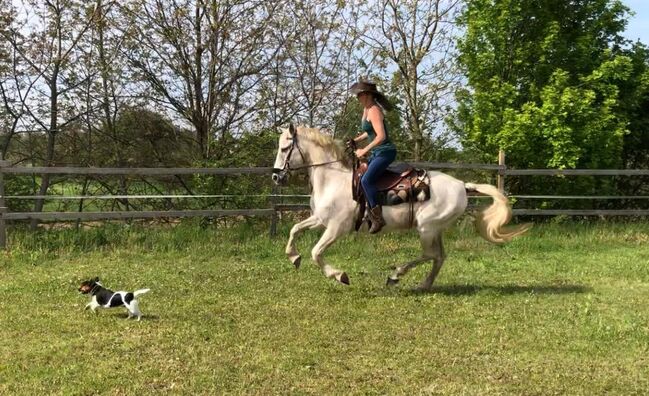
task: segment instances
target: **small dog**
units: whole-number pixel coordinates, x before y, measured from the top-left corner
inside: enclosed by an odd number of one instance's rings
[[[104,287],[100,282],[98,276],[93,279],[82,282],[78,290],[83,294],[91,293],[92,297],[90,302],[85,306],[84,310],[90,309],[96,313],[96,308],[111,308],[123,306],[128,310],[128,319],[135,316],[139,322],[142,315],[136,297],[150,291],[150,289],[142,289],[131,292],[120,291],[114,292]]]

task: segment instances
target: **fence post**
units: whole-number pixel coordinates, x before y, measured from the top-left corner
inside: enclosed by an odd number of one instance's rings
[[[502,194],[505,190],[504,186],[505,178],[505,168],[506,170],[505,161],[505,153],[503,150],[499,150],[498,159],[498,164],[499,166],[497,180],[497,187]]]
[[[270,236],[272,237],[276,236],[277,231],[278,215],[277,208],[276,210],[277,198],[278,197],[274,196],[278,194],[278,190],[279,188],[275,185],[273,185],[271,193],[273,195],[271,198],[271,204],[273,211],[272,216],[271,214],[270,232]]]
[[[5,202],[4,175],[4,171],[3,170],[5,167],[10,165],[10,161],[0,160],[0,249],[5,250],[7,243],[6,222],[4,216],[7,211],[7,208]]]

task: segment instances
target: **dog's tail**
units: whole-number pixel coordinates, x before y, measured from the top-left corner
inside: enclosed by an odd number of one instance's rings
[[[146,293],[150,291],[151,290],[147,288],[145,289],[140,289],[133,292],[133,294],[135,297],[139,297],[138,296]]]

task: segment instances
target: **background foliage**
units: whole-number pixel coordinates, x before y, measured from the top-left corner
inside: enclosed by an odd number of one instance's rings
[[[451,121],[465,148],[492,162],[499,148],[506,151],[508,165],[518,168],[556,168],[617,169],[638,165],[632,158],[647,157],[647,146],[642,144],[647,133],[642,106],[646,106],[647,88],[642,82],[646,78],[649,62],[646,46],[640,43],[631,44],[622,38],[629,10],[619,1],[600,0],[583,2],[545,0],[536,2],[477,0],[469,1],[459,20],[466,29],[466,34],[458,40],[459,62],[467,78],[467,86],[458,91],[458,110]],[[551,179],[520,178],[508,187],[512,193],[556,193],[564,195],[625,195],[629,186],[609,178]]]
[[[529,2],[521,0],[347,1],[208,2],[155,0],[95,1],[61,0],[50,2],[0,0],[0,145],[3,157],[15,164],[98,166],[272,166],[275,130],[291,121],[324,128],[340,139],[357,133],[361,109],[346,89],[360,77],[374,79],[398,109],[387,115],[389,130],[398,147],[400,160],[495,162],[498,149],[506,150],[508,166],[521,168],[646,168],[648,159],[649,51],[643,42],[631,43],[622,37],[630,11],[620,0],[570,1],[544,0]],[[144,193],[154,191],[213,193],[269,191],[271,186],[257,180],[229,182],[202,178],[155,180],[112,179],[76,181],[79,193]],[[507,187],[510,193],[609,194],[646,194],[646,179],[576,178],[511,178]],[[65,180],[43,176],[11,181],[9,194],[52,192]],[[11,202],[12,207],[41,209],[44,202]],[[127,208],[139,205],[135,202],[117,201],[107,205]],[[420,24],[407,23],[416,16]]]

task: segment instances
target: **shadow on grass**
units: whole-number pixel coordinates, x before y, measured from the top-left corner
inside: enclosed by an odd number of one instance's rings
[[[450,285],[434,285],[431,290],[427,291],[417,289],[405,291],[405,295],[440,294],[452,296],[459,296],[472,295],[483,292],[492,293],[503,295],[526,294],[566,294],[587,293],[593,290],[590,286],[569,284],[561,285],[528,285],[524,286],[516,285],[464,285],[452,284]]]
[[[136,322],[137,320],[135,318],[127,319],[129,314],[125,313],[114,313],[110,316],[117,318]],[[143,314],[140,319],[142,321],[157,321],[161,318],[157,315],[149,315]]]

